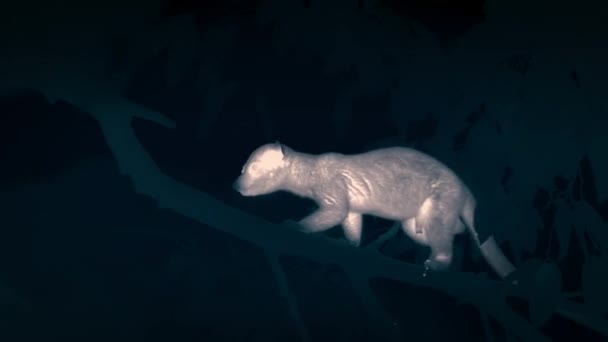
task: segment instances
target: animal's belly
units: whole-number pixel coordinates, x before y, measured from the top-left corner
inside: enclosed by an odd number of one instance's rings
[[[370,196],[367,198],[353,198],[350,202],[350,207],[351,211],[380,217],[391,220],[403,221],[404,220],[416,216],[420,206],[419,201],[412,198],[399,198],[387,196]]]
[[[423,229],[420,233],[416,232],[416,222],[415,218],[411,218],[407,220],[402,224],[403,231],[415,242],[421,245],[426,246],[428,245],[428,237],[427,235],[428,231]]]

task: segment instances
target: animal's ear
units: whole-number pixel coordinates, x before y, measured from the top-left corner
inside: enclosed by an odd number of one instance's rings
[[[275,144],[276,144],[280,147],[282,155],[285,156],[287,154],[288,150],[288,148],[277,140],[276,139]]]

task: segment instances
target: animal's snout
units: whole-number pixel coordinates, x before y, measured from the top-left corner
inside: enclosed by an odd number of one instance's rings
[[[242,177],[238,177],[232,184],[232,188],[239,193],[244,196],[246,196],[249,189],[249,187],[247,184],[247,182],[244,183],[244,179]]]

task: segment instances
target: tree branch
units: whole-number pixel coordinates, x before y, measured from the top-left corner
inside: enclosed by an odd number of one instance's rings
[[[281,296],[287,301],[288,308],[300,335],[302,342],[309,342],[311,341],[304,321],[300,314],[299,306],[295,295],[290,291],[287,277],[280,264],[279,255],[266,251],[265,254],[270,265],[277,282]]]
[[[304,234],[283,226],[271,223],[222,203],[204,193],[164,175],[136,137],[131,126],[133,117],[151,119],[167,127],[174,127],[173,123],[161,114],[118,97],[105,98],[98,93],[96,99],[80,103],[72,99],[73,103],[97,119],[107,142],[118,163],[120,172],[132,178],[136,192],[156,200],[160,207],[170,209],[191,219],[245,240],[276,254],[298,255],[321,263],[335,263],[350,271],[351,279],[387,278],[418,286],[429,287],[474,304],[480,309],[502,322],[508,332],[526,341],[548,341],[548,339],[512,310],[506,303],[502,294],[505,287],[509,295],[527,299],[527,295],[509,284],[498,282],[476,274],[446,271],[432,273],[423,278],[423,267],[400,262],[382,255],[374,250],[351,247],[343,242],[312,234]]]

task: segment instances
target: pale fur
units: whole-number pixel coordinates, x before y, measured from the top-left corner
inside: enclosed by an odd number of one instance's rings
[[[360,244],[362,229],[362,215],[367,214],[401,222],[404,232],[417,243],[431,248],[431,254],[425,262],[425,269],[443,270],[451,265],[454,236],[463,232],[467,228],[486,260],[501,277],[505,277],[515,269],[499,248],[492,237],[481,244],[474,226],[474,214],[476,202],[471,192],[455,173],[442,163],[428,155],[410,148],[390,147],[353,155],[330,153],[315,155],[298,152],[278,143],[262,145],[251,154],[234,186],[243,196],[256,196],[279,191],[287,191],[300,196],[313,199],[320,208],[299,222],[306,232],[319,232],[341,224],[346,238],[356,247]]]

